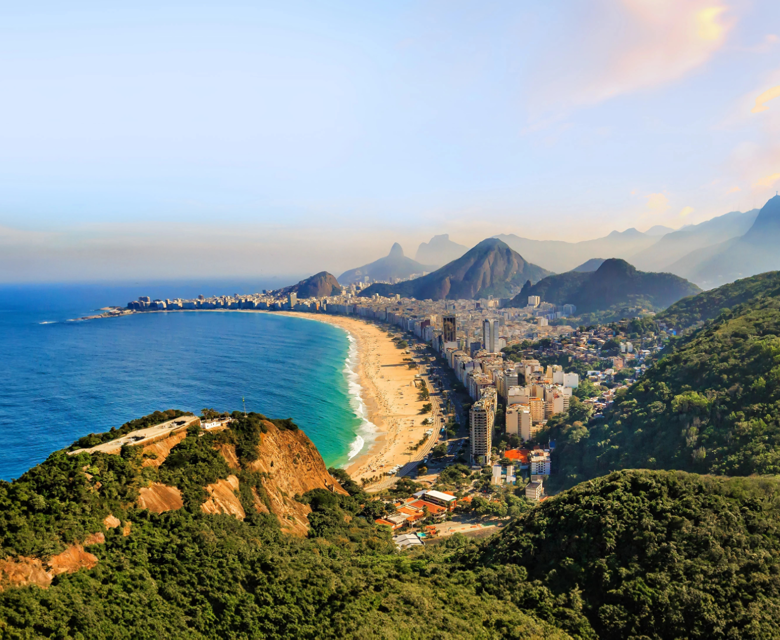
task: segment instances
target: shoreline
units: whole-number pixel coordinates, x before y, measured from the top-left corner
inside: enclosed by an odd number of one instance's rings
[[[362,450],[342,466],[354,480],[381,476],[395,465],[403,466],[412,460],[416,452],[408,450],[422,439],[430,425],[423,425],[421,421],[430,415],[420,413],[424,401],[417,400],[417,389],[414,382],[417,370],[409,368],[404,359],[407,355],[393,343],[385,330],[378,326],[360,319],[343,316],[320,315],[283,311],[275,312],[259,311],[263,313],[274,313],[327,323],[342,328],[354,341],[357,352],[357,365],[353,371],[357,374],[360,398],[368,413],[367,420],[374,428],[373,436]],[[367,419],[357,414],[358,418]]]
[[[108,313],[80,318],[76,321],[156,313],[189,312],[230,312],[275,314],[329,324],[341,328],[347,335],[350,344],[344,371],[349,389],[351,409],[362,422],[347,452],[348,456],[359,437],[363,442],[360,451],[340,465],[356,481],[376,477],[380,481],[385,478],[384,474],[396,465],[402,467],[417,457],[418,451],[414,447],[434,425],[423,425],[421,421],[432,414],[421,414],[423,401],[417,400],[415,381],[416,369],[410,369],[403,357],[410,357],[396,346],[382,327],[355,317],[287,311],[273,311],[257,309],[177,309],[169,310],[131,311],[119,314]]]

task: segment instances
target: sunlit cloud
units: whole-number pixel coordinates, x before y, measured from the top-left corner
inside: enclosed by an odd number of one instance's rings
[[[741,189],[739,186],[735,186],[733,187],[727,191],[727,195],[728,194],[736,193],[741,191]]]
[[[755,105],[752,110],[752,113],[757,113],[765,111],[769,109],[766,103],[780,96],[780,84],[764,92],[756,98]]]
[[[683,218],[687,217],[688,215],[694,211],[694,208],[690,206],[685,206],[680,212],[679,216]]]
[[[773,174],[763,177],[753,184],[753,188],[771,187],[780,180],[780,173],[773,173]]]
[[[736,19],[725,4],[704,0],[620,0],[620,2],[603,4],[601,10],[592,11],[591,23],[582,25],[565,40],[552,39],[550,54],[541,58],[547,62],[539,67],[533,92],[535,103],[534,121],[541,121],[565,113],[578,106],[597,104],[620,95],[663,85],[681,78],[706,64],[723,46]]]
[[[651,211],[659,213],[665,211],[669,208],[669,201],[665,194],[661,193],[655,193],[645,196],[647,199],[646,207]]]

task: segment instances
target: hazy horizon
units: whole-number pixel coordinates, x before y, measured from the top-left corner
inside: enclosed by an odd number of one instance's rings
[[[502,232],[540,240],[582,241],[630,228],[681,227],[732,212],[760,208],[780,186],[780,4],[767,0],[600,0],[584,6],[571,2],[525,7],[515,3],[422,2],[241,4],[139,3],[118,7],[86,2],[8,6],[0,10],[4,129],[0,154],[0,282],[75,282],[286,277],[326,270],[336,275],[386,255],[395,241],[413,258],[420,243],[444,233],[466,247]]]

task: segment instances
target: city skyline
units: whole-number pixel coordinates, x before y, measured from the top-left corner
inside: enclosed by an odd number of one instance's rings
[[[504,1],[481,7],[468,3],[409,2],[367,6],[352,2],[245,6],[228,2],[219,6],[139,3],[122,9],[81,2],[66,9],[52,3],[4,8],[3,81],[10,99],[1,107],[5,124],[0,162],[4,177],[0,208],[0,278],[1,282],[157,278],[274,276],[350,269],[385,255],[396,240],[412,258],[419,244],[442,232],[467,247],[498,233],[572,242],[602,237],[614,230],[693,224],[732,211],[760,208],[780,185],[780,65],[780,6],[768,1],[686,2],[622,0],[589,4],[587,12],[571,2],[528,8]]]

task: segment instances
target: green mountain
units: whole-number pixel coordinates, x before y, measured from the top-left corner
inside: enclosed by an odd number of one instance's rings
[[[12,483],[0,482],[0,638],[210,638],[338,639],[349,638],[407,638],[564,639],[570,636],[503,598],[481,588],[492,576],[455,567],[444,544],[440,555],[400,556],[387,529],[373,522],[388,510],[384,502],[366,494],[341,470],[327,471],[315,447],[289,420],[268,420],[258,414],[234,413],[227,429],[204,432],[196,424],[145,445],[136,441],[108,453],[74,449],[104,445],[172,418],[193,419],[178,412],[159,412],[106,434],[88,435],[68,451],[59,451]]]
[[[312,298],[320,298],[338,295],[343,291],[335,277],[330,273],[323,271],[297,283],[297,284],[287,287],[279,291],[280,294],[285,295],[292,293],[296,293],[299,299]]]
[[[558,609],[547,609],[547,616],[581,637],[608,639],[674,639],[777,638],[780,615],[780,482],[775,478],[716,478],[679,472],[623,471],[589,482],[548,500],[524,515],[485,545],[473,564],[493,566],[504,583],[504,592],[521,608],[539,608],[544,601],[558,603]],[[577,621],[586,618],[588,627]]]
[[[387,296],[399,294],[403,297],[438,300],[443,299],[470,299],[485,298],[491,295],[495,297],[508,297],[516,292],[529,280],[535,282],[549,274],[546,270],[527,262],[502,241],[491,237],[481,242],[461,257],[433,272],[422,277],[393,285],[375,284],[365,289],[360,295],[366,297],[376,294]]]
[[[345,285],[364,282],[367,277],[369,281],[391,281],[395,279],[403,279],[432,270],[436,267],[421,264],[405,256],[400,244],[394,243],[388,255],[364,266],[344,272],[337,280]]]
[[[525,285],[519,295],[512,299],[511,306],[522,307],[526,306],[528,296],[539,296],[542,300],[556,305],[571,304],[577,305],[577,313],[588,313],[606,310],[614,306],[640,300],[646,303],[650,309],[663,308],[685,297],[698,293],[700,289],[695,285],[683,279],[668,273],[646,273],[638,271],[624,260],[618,259],[607,259],[594,271],[586,272],[574,271],[546,277],[534,285],[529,283]]]
[[[742,279],[679,301],[661,313],[655,319],[679,330],[683,330],[713,319],[729,309],[738,305],[761,298],[772,297],[780,297],[780,272],[774,271]]]
[[[624,471],[583,484],[527,510],[504,530],[479,543],[457,535],[412,552],[397,552],[387,529],[373,522],[393,507],[365,492],[342,470],[327,470],[312,443],[290,420],[270,420],[258,414],[234,412],[230,423],[204,432],[193,415],[161,411],[104,434],[88,435],[10,483],[0,481],[0,635],[4,638],[213,638],[334,639],[338,638],[532,640],[578,638],[722,639],[775,637],[780,610],[780,481],[774,478],[727,479],[657,471]],[[139,441],[137,430],[158,428],[161,433]],[[205,409],[209,420],[228,417]]]
[[[558,443],[555,455],[559,469],[559,483],[566,486],[622,468],[678,469],[703,473],[730,475],[780,474],[780,298],[762,297],[725,312],[715,320],[672,345],[669,353],[652,366],[627,392],[620,394],[603,420],[584,425],[582,421],[569,423],[567,418],[550,420],[549,436]]]

